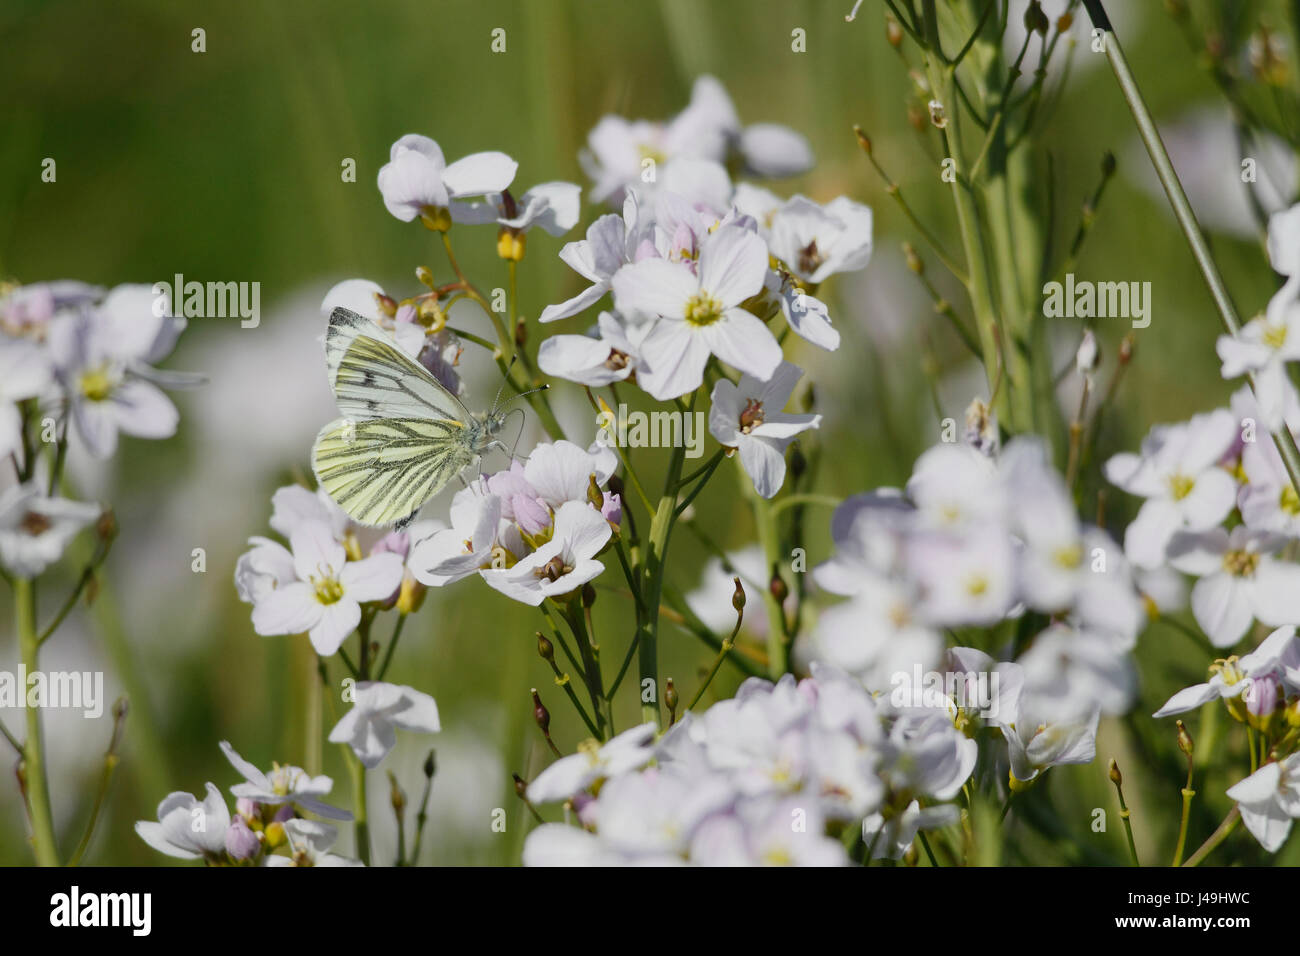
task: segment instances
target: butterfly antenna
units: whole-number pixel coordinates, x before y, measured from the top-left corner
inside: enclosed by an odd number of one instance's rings
[[[503,408],[507,408],[515,402],[532,394],[548,390],[550,386],[548,383],[537,387],[517,394],[510,399]]]
[[[500,406],[500,401],[501,395],[506,385],[509,381],[509,375],[518,356],[517,354],[512,355],[505,371],[505,376],[496,393],[492,407],[494,413]]]

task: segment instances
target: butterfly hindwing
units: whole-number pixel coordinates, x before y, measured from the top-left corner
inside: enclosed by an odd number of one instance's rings
[[[466,438],[464,421],[448,419],[408,418],[375,418],[367,420],[340,418],[323,427],[313,449],[313,467],[319,484],[354,520],[367,525],[387,525],[407,519],[477,457]]]
[[[327,367],[339,410],[343,416],[357,421],[390,416],[412,418],[466,420],[468,412],[458,398],[441,385],[424,366],[409,356],[374,322],[346,309],[337,308],[332,312],[326,336]]]

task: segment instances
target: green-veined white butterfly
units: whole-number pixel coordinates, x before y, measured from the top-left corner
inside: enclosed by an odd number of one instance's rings
[[[331,314],[325,340],[327,370],[341,416],[319,432],[312,453],[312,466],[318,482],[353,520],[365,525],[404,527],[427,500],[439,492],[450,479],[475,462],[492,446],[507,450],[497,437],[505,421],[505,412],[496,407],[475,416],[420,363],[407,355],[379,325],[355,312],[337,307]]]

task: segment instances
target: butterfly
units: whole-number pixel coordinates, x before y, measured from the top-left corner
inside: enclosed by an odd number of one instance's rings
[[[421,364],[406,354],[378,324],[350,310],[336,307],[331,314],[325,340],[326,364],[340,416],[320,430],[312,450],[312,466],[318,482],[351,518],[362,525],[406,527],[424,503],[494,446],[506,450],[498,437],[507,416],[495,403],[490,411],[474,415]]]

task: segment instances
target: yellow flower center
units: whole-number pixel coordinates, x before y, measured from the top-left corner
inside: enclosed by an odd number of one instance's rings
[[[84,396],[91,401],[99,402],[108,399],[113,390],[114,383],[106,368],[102,368],[83,372],[80,377],[79,384]]]
[[[1169,486],[1172,494],[1175,500],[1181,500],[1191,493],[1195,485],[1195,479],[1181,474],[1175,474],[1168,479]]]
[[[317,599],[322,604],[329,605],[337,602],[343,597],[344,591],[343,587],[337,579],[330,577],[313,578],[312,582],[314,586]]]
[[[1262,339],[1263,343],[1273,349],[1280,349],[1285,344],[1287,337],[1287,328],[1284,324],[1279,326],[1268,326],[1263,334]]]
[[[1223,560],[1223,566],[1230,574],[1240,577],[1253,576],[1259,561],[1259,554],[1245,550],[1233,550],[1225,553]]]
[[[1300,515],[1300,497],[1292,485],[1288,484],[1281,491],[1279,504],[1281,509],[1288,514],[1293,516]]]
[[[1078,567],[1082,561],[1083,553],[1080,545],[1077,543],[1059,548],[1053,553],[1053,560],[1060,566],[1067,569],[1073,569]]]
[[[710,325],[721,319],[723,312],[723,307],[721,303],[706,292],[702,291],[688,299],[685,311],[685,321],[696,327],[702,327]]]

